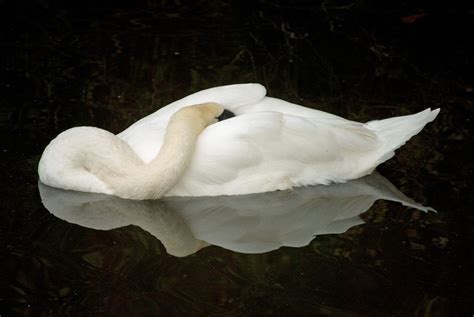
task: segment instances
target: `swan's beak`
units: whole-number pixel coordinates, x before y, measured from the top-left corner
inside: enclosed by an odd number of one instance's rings
[[[230,118],[235,117],[235,114],[232,112],[226,109],[225,108],[223,112],[218,118],[217,116],[218,121],[222,121]]]

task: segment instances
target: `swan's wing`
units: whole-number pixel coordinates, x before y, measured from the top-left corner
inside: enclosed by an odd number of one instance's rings
[[[174,102],[138,121],[116,136],[127,142],[137,154],[141,158],[146,162],[151,161],[157,154],[162,144],[162,140],[169,120],[172,114],[184,106],[208,102],[215,102],[221,104],[227,109],[233,111],[237,108],[246,105],[258,102],[264,98],[266,93],[265,87],[259,84],[239,84],[235,85],[231,85],[216,87],[200,91]]]
[[[371,130],[367,128],[365,124],[348,120],[333,114],[305,107],[279,99],[269,97],[265,97],[257,103],[245,105],[235,109],[239,115],[261,112],[276,112],[283,115],[282,119],[287,121],[284,123],[283,130],[296,131],[310,137],[309,131],[318,132],[317,136],[321,136],[321,132],[328,133],[327,137],[331,138],[344,148],[356,151],[365,151],[373,149],[378,143],[376,142],[376,134]],[[307,123],[320,127],[319,131],[312,130],[308,127]]]
[[[306,118],[273,112],[251,112],[211,125],[200,135],[192,162],[180,181],[168,195],[196,195],[241,194],[253,192],[261,192],[277,188],[284,189],[294,186],[345,180],[354,177],[353,173],[356,169],[360,171],[361,158],[369,154],[379,146],[379,141],[373,132],[365,128],[363,124],[350,121],[338,117]]]

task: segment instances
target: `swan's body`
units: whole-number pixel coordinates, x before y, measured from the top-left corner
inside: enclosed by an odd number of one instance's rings
[[[265,96],[266,88],[256,83],[218,87],[198,92],[173,103],[140,120],[118,135],[112,143],[121,144],[136,155],[137,164],[164,161],[156,156],[164,144],[169,143],[164,134],[169,128],[170,118],[183,107],[208,102],[217,103],[235,113],[236,117],[210,125],[197,137],[198,132],[195,128],[197,144],[188,146],[194,150],[187,161],[179,166],[179,177],[173,177],[174,183],[159,191],[159,195],[148,188],[154,180],[166,177],[166,169],[149,170],[134,179],[134,192],[127,192],[130,186],[126,184],[120,193],[107,177],[108,173],[92,171],[81,163],[72,165],[66,162],[65,153],[70,153],[70,148],[75,148],[74,155],[78,155],[78,146],[67,140],[56,146],[48,146],[41,160],[39,168],[40,180],[47,185],[68,189],[110,194],[134,199],[155,198],[162,196],[200,196],[237,195],[270,191],[300,186],[342,182],[369,174],[380,164],[394,155],[394,151],[435,118],[439,111],[429,109],[413,115],[363,123],[354,122],[334,115],[289,103],[285,101]],[[176,141],[167,153],[167,159],[172,161],[184,150]],[[115,183],[128,182],[120,173],[115,176]],[[115,145],[107,160],[114,161]],[[89,150],[89,160],[96,160],[98,155],[91,155]],[[121,171],[122,160],[118,159],[117,168]],[[141,187],[145,188],[144,193],[140,193]],[[104,145],[95,145],[103,149]],[[181,125],[186,130],[186,124]]]

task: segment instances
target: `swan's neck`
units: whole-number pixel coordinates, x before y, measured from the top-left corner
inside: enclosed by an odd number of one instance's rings
[[[176,184],[183,174],[186,168],[190,163],[199,134],[203,131],[206,126],[216,121],[215,118],[221,114],[224,108],[216,104],[203,104],[184,108],[175,113],[169,121],[160,151],[154,159],[147,164],[141,164],[129,166],[118,175],[108,174],[98,176],[114,189],[114,194],[123,198],[140,199],[157,199],[161,197]]]
[[[129,199],[157,199],[161,197],[178,182],[191,160],[196,142],[199,135],[205,127],[217,121],[216,119],[223,111],[222,106],[212,103],[207,103],[182,108],[173,115],[169,121],[160,151],[152,161],[146,164],[139,158],[127,143],[107,131],[90,127],[79,127],[68,130],[60,134],[45,150],[39,164],[39,175],[42,182],[50,186],[82,191],[105,193]]]

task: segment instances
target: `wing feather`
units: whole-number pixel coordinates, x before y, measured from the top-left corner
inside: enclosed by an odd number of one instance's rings
[[[175,186],[174,193],[178,195],[186,195],[187,191],[194,192],[201,186],[219,186],[222,195],[228,185],[234,193],[236,188],[249,188],[264,183],[262,189],[278,184],[283,189],[316,180],[321,183],[327,183],[334,178],[334,172],[328,176],[325,168],[333,168],[333,164],[347,164],[347,168],[351,170],[353,162],[344,162],[351,157],[360,157],[362,153],[375,149],[380,142],[373,133],[362,125],[348,120],[331,118],[319,120],[315,118],[306,118],[275,112],[264,111],[243,114],[234,118],[217,123],[207,128],[200,136],[192,162],[183,176],[184,181]],[[314,175],[320,175],[316,179]]]

